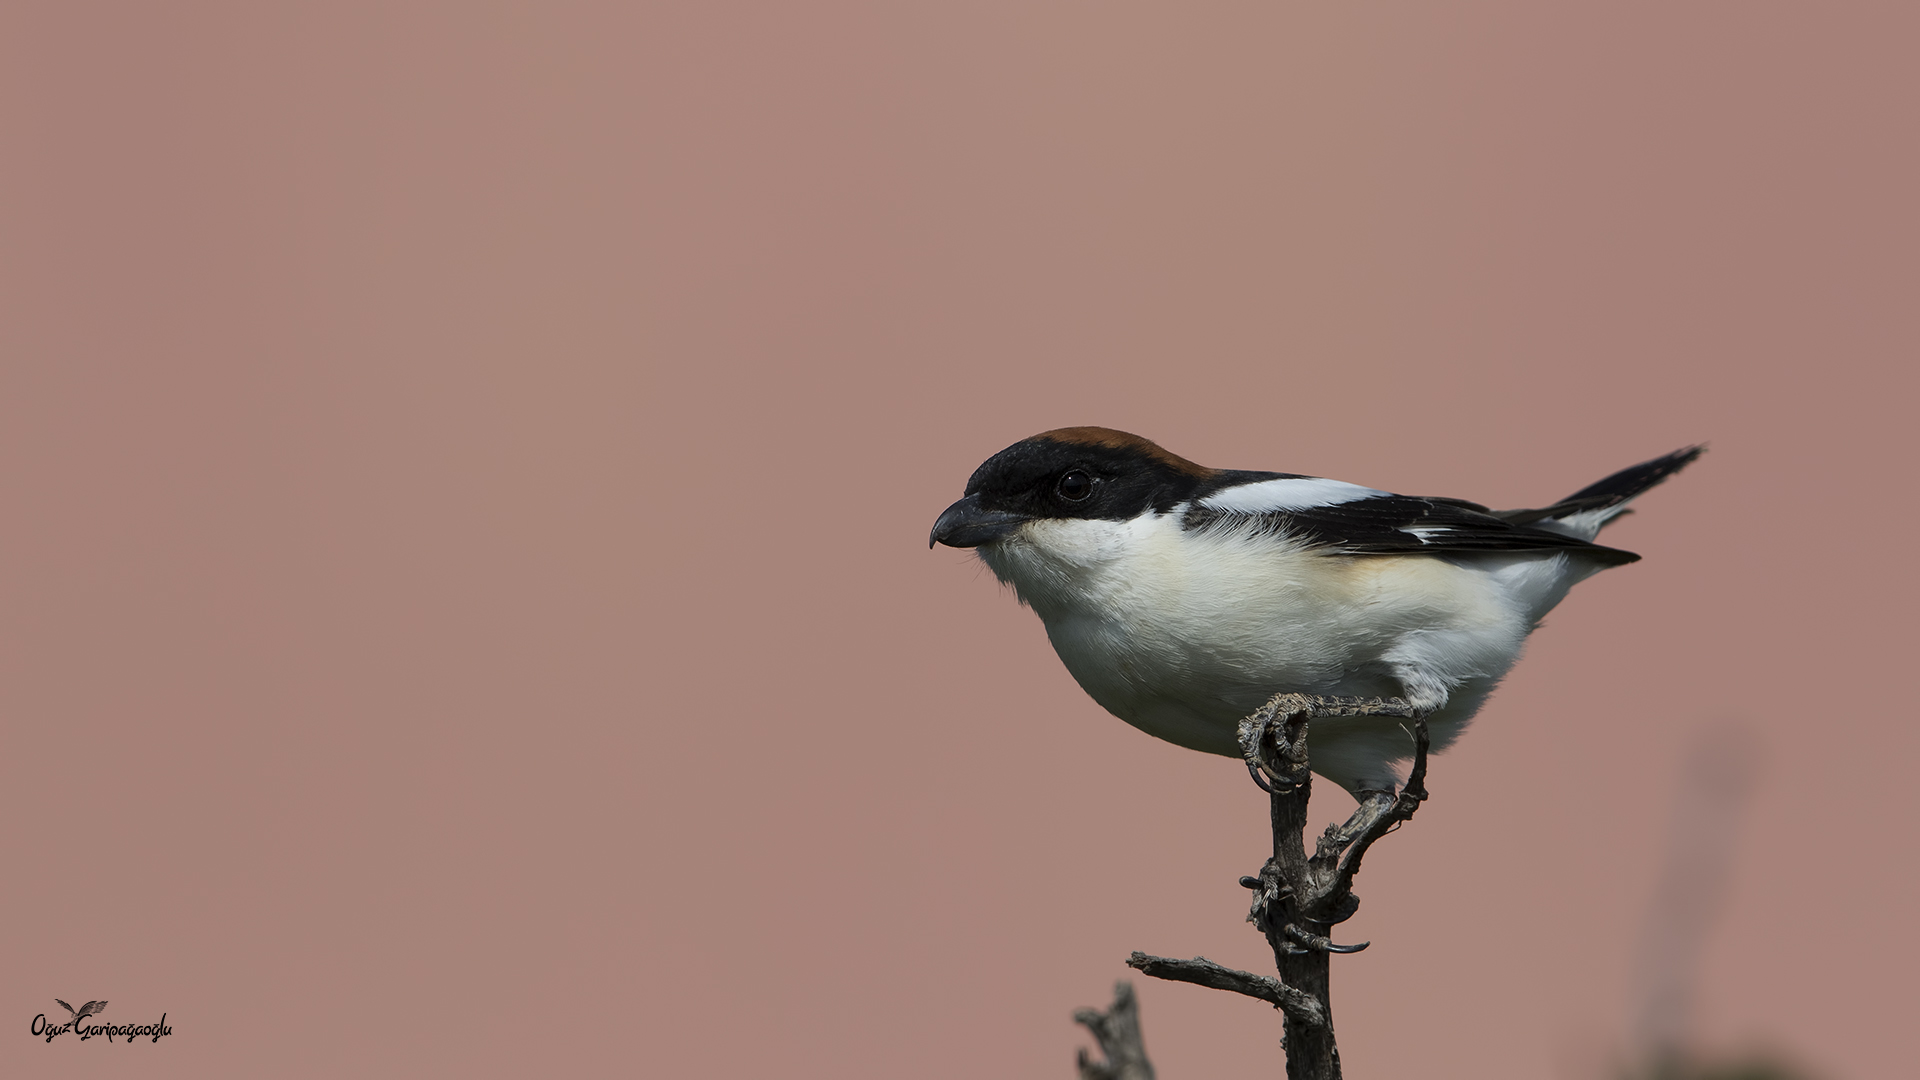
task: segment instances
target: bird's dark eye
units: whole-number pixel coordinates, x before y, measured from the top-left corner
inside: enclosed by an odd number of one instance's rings
[[[1075,469],[1067,472],[1059,480],[1056,489],[1058,494],[1063,498],[1070,501],[1083,501],[1091,495],[1094,485],[1094,480],[1085,470]]]

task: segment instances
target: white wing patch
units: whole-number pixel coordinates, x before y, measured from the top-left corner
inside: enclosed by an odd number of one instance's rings
[[[1445,535],[1452,531],[1448,526],[1407,526],[1398,530],[1414,536],[1424,544],[1429,543],[1431,538]]]
[[[1391,493],[1339,481],[1320,478],[1284,478],[1249,483],[1225,489],[1201,500],[1200,505],[1210,510],[1253,514],[1294,510],[1305,510],[1386,496]]]

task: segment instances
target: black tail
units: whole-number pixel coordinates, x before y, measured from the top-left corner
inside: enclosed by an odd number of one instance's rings
[[[1661,483],[1698,458],[1707,448],[1702,444],[1681,449],[1655,459],[1624,469],[1581,490],[1561,501],[1560,505],[1579,502],[1587,508],[1598,508],[1620,504]]]
[[[1706,449],[1704,444],[1685,448],[1620,471],[1550,506],[1542,508],[1495,511],[1495,515],[1515,525],[1528,525],[1590,539],[1605,525],[1630,511],[1624,508],[1613,510],[1667,479],[1699,457]]]

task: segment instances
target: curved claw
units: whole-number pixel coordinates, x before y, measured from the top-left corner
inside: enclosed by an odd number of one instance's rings
[[[1240,736],[1244,758],[1251,777],[1259,788],[1270,795],[1288,794],[1298,789],[1298,785],[1281,781],[1266,770],[1266,756],[1263,745],[1273,724],[1273,716],[1256,714],[1256,718],[1249,718],[1251,723],[1243,722]],[[1282,749],[1286,741],[1281,738]]]
[[[1278,786],[1270,783],[1258,765],[1251,761],[1247,761],[1246,765],[1253,780],[1260,789],[1271,795],[1278,794],[1282,795],[1290,793],[1298,789],[1299,785],[1295,784],[1282,784]]]
[[[1245,763],[1254,782],[1264,791],[1270,794],[1277,794],[1276,789],[1266,781],[1255,762],[1248,759]]]
[[[1257,764],[1252,761],[1247,761],[1246,765],[1253,780],[1260,789],[1269,794],[1281,794],[1290,789],[1276,788],[1268,782]]]
[[[1371,941],[1365,941],[1352,945],[1337,945],[1327,938],[1301,929],[1290,923],[1284,929],[1285,936],[1311,949],[1329,953],[1350,954],[1362,951],[1369,947]]]

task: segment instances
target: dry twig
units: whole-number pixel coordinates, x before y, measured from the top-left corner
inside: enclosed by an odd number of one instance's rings
[[[1106,1014],[1090,1008],[1076,1011],[1074,1019],[1088,1028],[1098,1042],[1106,1061],[1093,1062],[1084,1047],[1078,1052],[1077,1059],[1080,1080],[1155,1080],[1155,1072],[1145,1052],[1138,1016],[1137,1002],[1130,981],[1116,981],[1114,1003]]]
[[[1413,815],[1427,796],[1424,784],[1429,746],[1428,726],[1400,699],[1327,698],[1283,693],[1242,722],[1241,739],[1250,770],[1270,796],[1273,852],[1258,875],[1240,879],[1254,894],[1248,918],[1267,938],[1274,955],[1279,978],[1232,970],[1199,958],[1189,961],[1133,953],[1128,965],[1155,977],[1229,990],[1268,1001],[1283,1013],[1288,1080],[1338,1080],[1341,1074],[1329,1003],[1330,954],[1360,951],[1367,943],[1339,946],[1328,937],[1331,927],[1353,916],[1360,903],[1351,886],[1369,846]],[[1362,792],[1359,806],[1344,824],[1326,827],[1309,858],[1303,842],[1311,784],[1306,743],[1307,722],[1315,716],[1388,715],[1412,718],[1415,753],[1409,779],[1400,792]]]

